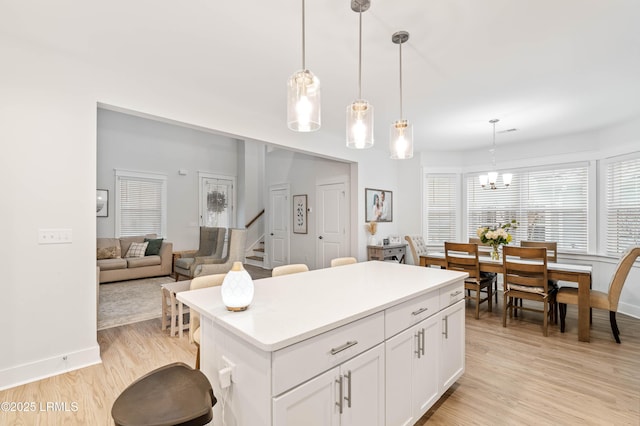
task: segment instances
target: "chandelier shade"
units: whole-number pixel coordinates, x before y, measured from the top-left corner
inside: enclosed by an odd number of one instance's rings
[[[346,107],[346,146],[349,148],[360,149],[371,148],[374,144],[374,110],[373,105],[363,99],[361,94],[362,56],[362,13],[370,8],[370,0],[351,0],[351,9],[359,14],[359,53],[358,76],[358,99]]]
[[[399,62],[400,102],[400,119],[391,124],[390,131],[390,159],[409,159],[413,157],[413,126],[405,119],[403,119],[402,96],[403,87],[402,86],[402,44],[406,42],[409,38],[409,33],[405,31],[398,31],[392,35],[392,42],[399,45]]]
[[[302,69],[296,72],[289,78],[287,86],[287,125],[289,129],[300,132],[308,132],[318,130],[321,126],[321,98],[320,81],[313,73],[306,68],[305,57],[305,1],[302,0]]]

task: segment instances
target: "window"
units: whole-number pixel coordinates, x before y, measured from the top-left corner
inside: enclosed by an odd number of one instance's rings
[[[156,234],[164,237],[166,233],[166,184],[167,178],[163,175],[116,170],[116,228],[115,232],[117,237],[151,234]]]
[[[425,218],[424,222],[425,226],[424,233],[427,245],[441,245],[446,241],[457,241],[456,230],[459,222],[458,215],[459,210],[458,201],[459,197],[458,180],[458,176],[454,174],[426,174],[424,182]]]
[[[606,254],[618,257],[623,252],[630,246],[640,245],[640,158],[636,154],[636,158],[623,157],[610,160],[606,164],[606,219],[607,227],[605,247]]]
[[[559,251],[578,253],[588,253],[588,164],[581,163],[550,168],[514,172],[513,180],[510,188],[493,190],[481,189],[477,176],[467,176],[468,236],[475,236],[477,227],[505,223],[515,218],[520,224],[514,235],[516,242],[523,240],[544,241],[557,241]]]

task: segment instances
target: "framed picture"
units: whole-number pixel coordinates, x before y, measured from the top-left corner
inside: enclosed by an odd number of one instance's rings
[[[393,198],[392,191],[376,189],[365,188],[365,220],[368,222],[392,222],[393,214]]]
[[[98,189],[97,192],[97,212],[96,217],[108,217],[108,190],[104,190]]]
[[[299,234],[307,234],[307,194],[303,195],[293,195],[293,232]]]

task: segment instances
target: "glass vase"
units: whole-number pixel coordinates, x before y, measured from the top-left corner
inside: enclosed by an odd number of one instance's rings
[[[491,255],[491,259],[494,260],[498,260],[500,259],[499,246],[500,245],[493,245],[492,248]]]

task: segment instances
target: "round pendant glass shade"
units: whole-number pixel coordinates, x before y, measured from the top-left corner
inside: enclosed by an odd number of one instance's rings
[[[234,262],[231,270],[226,275],[221,287],[221,293],[222,301],[226,308],[231,311],[242,311],[247,309],[253,299],[254,293],[254,284],[248,272],[243,267],[241,262]]]
[[[308,132],[318,130],[321,125],[321,115],[320,82],[309,70],[300,70],[293,74],[288,81],[287,100],[287,125],[292,130],[302,132]]]
[[[409,159],[413,157],[413,126],[406,121],[408,120],[398,120],[393,123],[390,128],[390,147],[391,159]]]
[[[350,148],[361,149],[369,148],[374,145],[373,128],[373,118],[374,108],[365,100],[357,100],[347,106],[346,113],[346,146]]]

